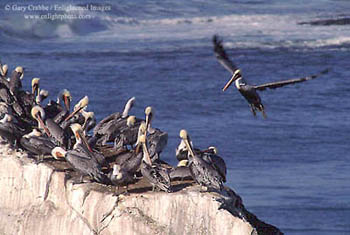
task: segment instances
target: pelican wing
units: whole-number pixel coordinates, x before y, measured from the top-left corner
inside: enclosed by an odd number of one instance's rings
[[[219,36],[215,35],[213,36],[214,52],[216,57],[220,64],[224,66],[227,70],[233,74],[237,69],[236,65],[230,60],[225,51],[223,47],[222,42],[218,37]]]
[[[286,85],[298,83],[303,82],[314,79],[320,76],[320,75],[328,73],[329,69],[326,69],[320,72],[321,73],[316,74],[301,78],[298,78],[281,81],[273,82],[260,85],[254,86],[254,89],[262,91],[267,89],[265,88],[268,88],[273,89],[285,86]]]

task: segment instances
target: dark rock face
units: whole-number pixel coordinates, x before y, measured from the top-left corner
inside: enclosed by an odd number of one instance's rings
[[[122,234],[220,234],[241,235],[262,234],[267,235],[282,234],[277,228],[261,221],[254,215],[246,210],[240,197],[227,187],[224,195],[213,192],[200,193],[200,187],[193,184],[193,181],[174,181],[174,193],[156,192],[150,191],[151,187],[146,181],[141,180],[129,187],[130,196],[113,196],[115,186],[108,186],[96,183],[88,183],[73,185],[71,171],[68,164],[62,161],[49,161],[38,165],[28,158],[26,153],[12,150],[6,146],[0,145],[0,192],[2,199],[0,203],[0,234]]]

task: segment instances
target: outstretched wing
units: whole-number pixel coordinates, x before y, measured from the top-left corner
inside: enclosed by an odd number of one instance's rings
[[[254,86],[254,89],[262,91],[267,89],[265,88],[268,88],[273,89],[285,86],[286,85],[298,83],[303,82],[314,79],[320,76],[320,75],[328,73],[329,69],[326,69],[320,72],[321,73],[316,74],[301,78],[292,79],[281,81],[273,82],[260,85]]]
[[[222,65],[229,71],[233,74],[237,69],[236,65],[230,60],[225,51],[223,47],[222,42],[218,37],[217,35],[214,35],[212,40],[214,45],[214,52],[217,59],[220,63]]]

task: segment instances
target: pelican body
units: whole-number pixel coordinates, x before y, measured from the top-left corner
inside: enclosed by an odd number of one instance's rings
[[[87,153],[87,152],[80,149],[75,149],[67,151],[60,147],[56,147],[51,151],[52,156],[56,158],[56,159],[60,158],[64,158],[73,168],[75,170],[81,174],[80,182],[78,183],[83,183],[83,177],[86,176],[90,176],[94,181],[105,184],[110,184],[110,180],[108,178],[102,171],[101,166],[95,159],[90,157]]]
[[[180,136],[184,141],[189,152],[189,167],[191,174],[193,178],[199,185],[204,186],[208,188],[212,188],[216,190],[221,191],[223,188],[223,178],[219,173],[217,169],[211,164],[207,162],[199,155],[193,152],[192,146],[190,144],[188,140],[188,135],[186,131],[185,130],[181,130],[180,132]]]

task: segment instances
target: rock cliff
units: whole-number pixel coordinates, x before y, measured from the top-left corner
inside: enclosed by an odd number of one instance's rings
[[[95,183],[73,184],[72,173],[68,165],[64,162],[59,162],[48,159],[45,163],[37,164],[24,152],[12,150],[4,145],[0,145],[0,234],[10,235],[15,234],[49,234],[53,235],[72,234],[157,234],[235,234],[239,235],[264,234],[282,234],[277,228],[259,220],[245,209],[239,196],[228,188],[225,196],[212,192],[200,192],[199,187],[190,182],[175,182],[175,192],[170,194],[162,192],[151,192],[150,187],[146,182],[141,181],[131,187],[129,196],[113,196],[114,187]]]

